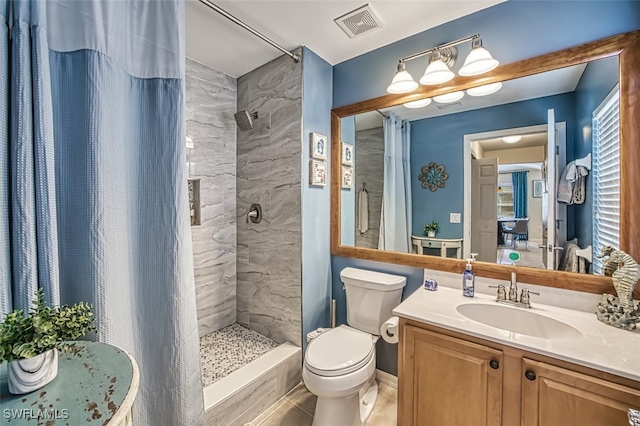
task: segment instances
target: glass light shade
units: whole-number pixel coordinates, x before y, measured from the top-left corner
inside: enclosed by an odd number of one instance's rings
[[[519,135],[516,135],[512,136],[507,136],[502,138],[504,142],[509,143],[515,143],[521,140],[522,138],[523,137]]]
[[[462,76],[474,76],[493,70],[499,65],[499,61],[493,58],[489,52],[485,48],[480,45],[472,49],[466,59],[464,64],[458,73]]]
[[[463,98],[465,92],[461,91],[456,91],[458,92],[453,92],[442,95],[436,96],[433,98],[436,102],[443,103],[448,103],[455,102]]]
[[[426,98],[428,99],[423,99],[415,101],[408,102],[404,104],[403,105],[408,108],[412,108],[412,109],[425,107],[431,103],[431,98]]]
[[[500,82],[496,83],[490,84],[472,88],[467,90],[467,93],[471,96],[485,96],[496,92],[501,89],[503,83]]]
[[[418,87],[418,83],[414,81],[411,75],[406,71],[405,64],[401,62],[398,64],[398,68],[396,73],[392,80],[391,84],[387,88],[387,93],[397,94],[410,92],[414,90]]]
[[[444,62],[440,58],[430,62],[424,74],[420,79],[420,84],[427,85],[434,85],[444,83],[453,79],[455,75]]]

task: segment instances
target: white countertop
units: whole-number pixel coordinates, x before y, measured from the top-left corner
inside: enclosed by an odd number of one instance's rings
[[[604,324],[598,321],[595,314],[532,302],[532,308],[528,311],[555,319],[573,326],[584,335],[580,338],[539,338],[511,332],[480,323],[463,316],[456,309],[459,305],[473,303],[499,305],[495,300],[495,296],[476,293],[475,298],[463,297],[461,289],[440,286],[437,291],[430,291],[420,288],[394,309],[393,314],[398,316],[510,346],[614,374],[640,382],[640,333],[618,329]],[[527,309],[514,307],[512,309]],[[592,308],[595,313],[596,306]]]

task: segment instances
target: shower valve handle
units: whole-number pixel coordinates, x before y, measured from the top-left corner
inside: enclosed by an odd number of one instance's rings
[[[260,223],[262,220],[263,214],[262,209],[260,204],[256,203],[255,203],[250,206],[250,207],[246,215],[246,223],[250,223],[249,222],[250,219],[252,223]]]

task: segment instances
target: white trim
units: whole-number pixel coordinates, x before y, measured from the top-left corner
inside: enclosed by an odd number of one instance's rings
[[[398,383],[398,378],[395,376],[391,374],[378,369],[376,369],[376,380],[381,383],[387,384],[387,385],[397,389]]]
[[[216,382],[204,388],[205,411],[208,411],[217,405],[231,397],[242,389],[274,369],[281,364],[301,351],[301,348],[292,344],[287,342],[282,344],[253,361]]]
[[[486,132],[466,134],[463,137],[463,259],[469,258],[471,250],[470,246],[471,226],[471,209],[466,207],[467,203],[470,203],[471,197],[471,142],[480,139],[493,139],[513,135],[520,135],[526,133],[547,132],[547,123],[541,125],[537,125]],[[564,140],[566,146],[566,122],[556,122],[556,131],[560,140]]]

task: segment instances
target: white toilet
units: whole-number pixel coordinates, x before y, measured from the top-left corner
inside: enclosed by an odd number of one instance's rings
[[[321,334],[310,342],[305,353],[302,376],[307,389],[318,397],[312,426],[363,426],[373,409],[377,396],[375,344],[379,337],[381,325],[392,315],[392,311],[401,301],[402,290],[406,283],[405,277],[381,273],[348,267],[342,270],[340,275],[346,291],[347,311],[347,325],[342,325]]]

